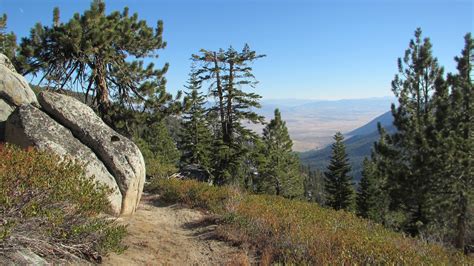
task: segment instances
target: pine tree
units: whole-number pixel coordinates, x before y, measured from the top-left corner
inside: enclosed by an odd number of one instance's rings
[[[456,57],[458,74],[451,76],[450,81],[452,88],[452,92],[451,105],[454,110],[452,120],[456,122],[452,132],[455,134],[454,140],[456,144],[452,158],[454,160],[450,174],[451,185],[454,196],[453,201],[455,208],[455,217],[457,217],[455,244],[459,249],[463,249],[466,245],[466,236],[473,218],[469,214],[474,208],[473,203],[474,193],[473,189],[474,185],[474,159],[473,155],[474,139],[474,92],[472,79],[474,58],[474,43],[470,33],[465,35],[465,46],[463,51],[461,57]],[[474,242],[474,237],[471,235],[470,243]]]
[[[262,123],[264,118],[254,112],[252,108],[260,108],[259,99],[262,97],[254,93],[245,92],[242,88],[246,86],[254,87],[257,83],[249,63],[264,56],[255,54],[246,44],[240,53],[231,47],[227,50],[220,49],[216,51],[201,50],[201,55],[193,55],[193,59],[199,66],[197,72],[200,82],[207,82],[210,86],[210,96],[215,97],[215,105],[207,111],[210,117],[217,119],[212,126],[218,125],[214,140],[214,173],[216,184],[233,183],[241,183],[252,170],[246,169],[246,159],[250,151],[255,145],[256,134],[242,125],[243,122]]]
[[[474,109],[472,105],[474,101],[474,94],[472,80],[472,70],[474,46],[471,34],[466,34],[465,39],[465,46],[460,57],[454,57],[457,64],[458,74],[448,74],[448,82],[439,87],[440,89],[436,91],[435,98],[437,104],[436,117],[436,131],[439,144],[436,151],[437,157],[437,168],[438,184],[436,193],[438,215],[437,219],[442,225],[446,224],[454,229],[451,235],[447,236],[454,244],[458,248],[462,250],[466,245],[466,241],[474,242],[474,236],[468,234],[472,225],[472,218],[470,213],[473,208],[474,166],[473,156],[474,138]],[[449,87],[451,92],[449,95]]]
[[[340,132],[337,132],[334,137],[335,142],[332,146],[332,153],[329,165],[325,174],[325,181],[326,203],[329,206],[337,210],[350,210],[353,208],[354,200],[354,192],[352,178],[347,174],[352,170],[345,150],[345,146],[343,142],[344,138]]]
[[[443,83],[443,70],[438,64],[431,51],[432,46],[428,38],[422,39],[422,31],[418,28],[415,32],[415,39],[411,41],[403,59],[399,58],[398,63],[399,72],[392,82],[392,90],[398,99],[398,107],[392,104],[392,112],[397,132],[392,135],[385,135],[385,148],[378,149],[387,167],[380,169],[388,178],[387,185],[391,199],[391,209],[405,212],[407,219],[404,226],[405,230],[414,235],[419,234],[420,230],[430,222],[433,204],[433,186],[436,182],[435,177],[432,172],[435,164],[433,153],[437,141],[433,138],[434,128],[434,115],[435,106],[432,100],[432,95],[438,85]]]
[[[16,39],[16,35],[12,32],[8,33],[6,29],[7,29],[7,16],[8,15],[4,14],[0,17],[0,53],[1,53],[7,56],[10,60],[14,62],[16,50],[17,48]]]
[[[94,105],[103,117],[110,111],[112,103],[129,109],[151,113],[163,109],[170,100],[171,96],[165,91],[165,80],[164,75],[169,67],[166,63],[162,69],[155,69],[153,62],[145,66],[143,59],[158,58],[157,50],[164,49],[167,43],[162,40],[163,22],[158,20],[156,28],[148,26],[145,20],[139,20],[137,14],[129,15],[129,9],[125,8],[122,12],[115,11],[107,15],[105,9],[105,4],[103,0],[93,0],[89,9],[82,14],[76,13],[67,23],[60,22],[59,9],[53,11],[53,26],[44,26],[39,23],[31,30],[29,37],[22,39],[19,57],[24,59],[24,64],[20,65],[18,70],[23,74],[42,74],[41,85],[59,89],[84,90],[86,97],[92,96]],[[117,117],[109,119],[113,122]]]
[[[205,169],[210,170],[212,165],[211,163],[212,141],[212,135],[205,115],[206,109],[205,105],[207,97],[200,91],[201,87],[200,83],[197,79],[196,73],[192,71],[188,83],[186,95],[184,99],[184,104],[185,110],[182,115],[182,124],[181,139],[179,146],[182,153],[181,160],[181,164],[195,164],[199,165]]]
[[[280,111],[277,108],[274,113],[274,118],[270,122],[263,130],[262,140],[263,140],[262,152],[264,159],[259,168],[259,178],[257,183],[258,191],[266,193],[279,195],[290,198],[301,197],[304,195],[304,181],[303,176],[300,171],[300,167],[298,159],[292,150],[292,141],[289,135],[286,123],[282,120]]]
[[[140,135],[133,138],[134,141],[140,149],[145,160],[147,178],[154,178],[158,177],[162,178],[167,177],[177,171],[177,166],[180,156],[180,154],[173,139],[172,139],[164,121],[155,123],[150,127],[145,128],[143,132]]]
[[[357,210],[357,214],[362,217],[367,218],[380,223],[384,221],[385,207],[386,200],[385,202],[384,198],[385,198],[383,190],[383,180],[381,180],[381,176],[377,172],[376,164],[371,160],[365,158],[363,162],[362,178],[361,178],[357,192],[356,204]]]

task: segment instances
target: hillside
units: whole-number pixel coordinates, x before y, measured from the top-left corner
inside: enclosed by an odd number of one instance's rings
[[[412,264],[416,265],[449,264],[459,265],[472,263],[471,259],[458,252],[435,243],[429,243],[394,232],[370,221],[356,217],[353,213],[323,208],[317,204],[269,195],[256,195],[248,194],[233,187],[216,187],[192,180],[158,179],[152,182],[148,189],[150,193],[159,195],[159,199],[163,202],[184,204],[186,207],[202,209],[213,215],[213,219],[208,219],[208,223],[215,223],[214,232],[219,239],[225,240],[243,249],[239,256],[228,256],[223,259],[233,259],[229,265],[248,265],[249,261],[263,265],[347,265]],[[211,254],[222,255],[223,249],[218,249]],[[154,230],[148,235],[155,236],[160,234]],[[144,250],[155,251],[144,245]],[[182,246],[172,247],[181,251]],[[216,261],[210,261],[205,264],[212,264]],[[187,239],[193,240],[193,235]],[[177,243],[174,238],[171,243]],[[177,239],[182,236],[177,234]],[[191,252],[197,249],[191,248]]]
[[[346,136],[362,136],[371,134],[375,131],[377,130],[377,124],[379,123],[385,127],[387,128],[391,126],[393,122],[393,117],[390,111],[387,112],[377,117],[368,123],[354,130],[347,133],[346,132]]]
[[[393,132],[394,128],[392,124],[393,119],[391,113],[392,112],[386,112],[363,126],[356,129],[346,134],[347,139],[343,142],[346,146],[346,151],[349,157],[352,167],[352,171],[350,174],[354,176],[356,180],[360,179],[362,167],[362,162],[364,158],[370,156],[373,145],[379,139],[379,135],[376,124],[380,122],[383,127],[390,132]],[[331,154],[331,145],[329,145],[324,148],[319,150],[314,150],[302,153],[300,153],[300,157],[302,164],[310,166],[313,170],[319,169],[318,170],[324,171],[329,163],[329,159]]]
[[[262,100],[262,108],[255,110],[258,114],[264,116],[268,122],[273,116],[274,109],[279,108],[285,121],[294,144],[293,150],[300,152],[323,148],[332,142],[332,137],[337,130],[345,133],[360,127],[386,111],[394,100],[392,97],[379,97],[377,98],[333,100],[278,99]],[[253,126],[248,126],[258,132],[264,127],[251,125]]]

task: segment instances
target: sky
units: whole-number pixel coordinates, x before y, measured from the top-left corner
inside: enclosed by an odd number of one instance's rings
[[[246,42],[258,53],[267,55],[253,64],[254,74],[259,83],[254,90],[266,99],[345,99],[392,96],[390,83],[397,71],[396,59],[403,55],[416,28],[421,27],[425,36],[431,39],[433,46],[433,53],[448,72],[455,72],[454,56],[459,54],[464,45],[463,36],[473,28],[474,0],[319,0],[139,0],[106,0],[107,12],[129,7],[131,13],[135,12],[150,25],[156,25],[157,20],[164,20],[164,39],[168,46],[159,52],[160,58],[154,63],[159,66],[167,62],[171,65],[167,75],[167,90],[174,93],[185,85],[191,65],[190,57],[201,49],[213,50],[232,46],[240,50]],[[53,8],[57,6],[61,9],[61,21],[66,22],[75,12],[81,12],[89,7],[91,1],[81,0],[0,0],[0,13],[8,14],[8,30],[13,31],[20,37],[26,36],[37,21],[51,26]]]

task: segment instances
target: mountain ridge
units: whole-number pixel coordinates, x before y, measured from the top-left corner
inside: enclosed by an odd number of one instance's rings
[[[379,135],[377,125],[379,122],[390,133],[395,131],[393,124],[393,118],[390,111],[388,111],[370,121],[366,124],[345,134],[347,137],[344,142],[352,169],[351,174],[356,181],[360,180],[362,167],[362,163],[365,157],[370,157],[374,143],[379,140]],[[327,166],[329,163],[332,150],[331,143],[329,145],[323,148],[300,153],[299,156],[302,164],[308,166],[313,170],[325,171]]]

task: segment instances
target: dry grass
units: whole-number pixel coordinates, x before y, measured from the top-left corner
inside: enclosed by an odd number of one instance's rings
[[[317,204],[300,201],[290,200],[275,196],[257,195],[249,195],[228,187],[214,187],[194,181],[168,180],[161,179],[153,181],[149,189],[154,192],[160,193],[165,200],[184,203],[192,207],[203,208],[221,216],[221,223],[217,231],[221,237],[236,244],[243,245],[257,252],[261,263],[265,265],[278,262],[288,264],[312,264],[316,265],[337,264],[410,264],[414,265],[425,264],[474,264],[473,260],[454,250],[450,250],[439,245],[429,244],[386,229],[382,226],[357,217],[351,213],[320,208]]]

